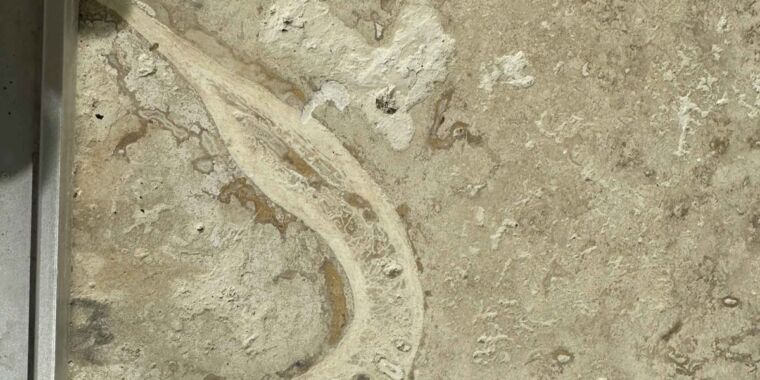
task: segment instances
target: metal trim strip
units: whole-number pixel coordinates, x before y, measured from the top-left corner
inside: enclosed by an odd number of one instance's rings
[[[71,149],[73,140],[74,94],[76,59],[78,2],[74,0],[44,0],[40,135],[39,160],[37,171],[38,179],[36,212],[36,281],[35,292],[32,378],[39,380],[65,379],[67,372],[68,286],[70,268],[68,260],[70,240]]]

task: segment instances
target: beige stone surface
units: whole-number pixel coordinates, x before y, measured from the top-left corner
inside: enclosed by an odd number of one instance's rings
[[[70,363],[71,379],[491,379],[751,379],[760,377],[760,189],[760,38],[760,5],[754,1],[490,0],[388,0],[106,1],[116,12],[89,0],[82,2],[79,44]]]

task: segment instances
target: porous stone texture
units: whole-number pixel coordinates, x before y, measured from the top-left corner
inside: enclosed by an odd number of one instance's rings
[[[320,238],[262,196],[235,167],[193,91],[160,56],[133,33],[95,15],[83,13],[80,35],[75,202],[71,337],[72,379],[214,378],[215,372],[242,379],[253,373],[290,374],[318,357],[328,334],[325,282],[321,269],[330,252]]]
[[[342,235],[329,235],[255,182],[270,171],[251,172],[238,160],[243,140],[229,140],[217,109],[186,68],[201,60],[178,61],[168,46],[150,40],[143,25],[132,25],[93,0],[82,1],[79,51],[70,370],[72,379],[274,379],[310,376],[363,324],[364,298],[384,296],[399,308],[424,311],[418,342],[412,320],[389,319],[386,331],[367,330],[351,342],[359,352],[379,343],[369,369],[355,372],[354,379],[756,379],[760,362],[760,128],[760,5],[754,1],[478,0],[326,0],[146,0],[131,10],[152,17],[239,80],[241,92],[255,82],[292,110],[294,133],[324,126],[379,188],[368,192],[379,200],[354,194],[345,183],[312,155],[285,154],[282,160],[313,189],[314,203],[342,206]],[[338,240],[351,247],[365,224],[393,238],[394,226],[377,204],[392,204],[413,248],[411,266],[402,254],[403,242],[350,258],[335,249]],[[361,274],[369,279],[364,289],[348,280]],[[424,302],[414,297],[414,280],[420,281]],[[319,197],[342,193],[344,202]],[[367,309],[385,318],[390,310]],[[352,364],[364,368],[358,353]]]

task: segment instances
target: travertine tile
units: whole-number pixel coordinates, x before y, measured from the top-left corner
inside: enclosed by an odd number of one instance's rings
[[[81,3],[70,371],[72,379],[371,379],[756,379],[760,353],[758,294],[760,290],[760,67],[758,57],[760,6],[753,1],[461,0],[317,0],[178,1],[87,0]]]

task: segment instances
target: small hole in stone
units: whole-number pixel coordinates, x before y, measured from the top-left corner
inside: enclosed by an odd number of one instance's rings
[[[369,376],[365,374],[357,374],[352,377],[352,380],[371,380]]]
[[[741,302],[736,298],[731,296],[727,296],[723,298],[722,302],[725,307],[733,308],[738,306]]]
[[[389,96],[381,96],[376,99],[376,108],[387,114],[392,114],[396,113],[398,109],[393,98]]]
[[[100,114],[95,114],[95,117],[100,120],[102,120],[104,117],[104,115]]]

